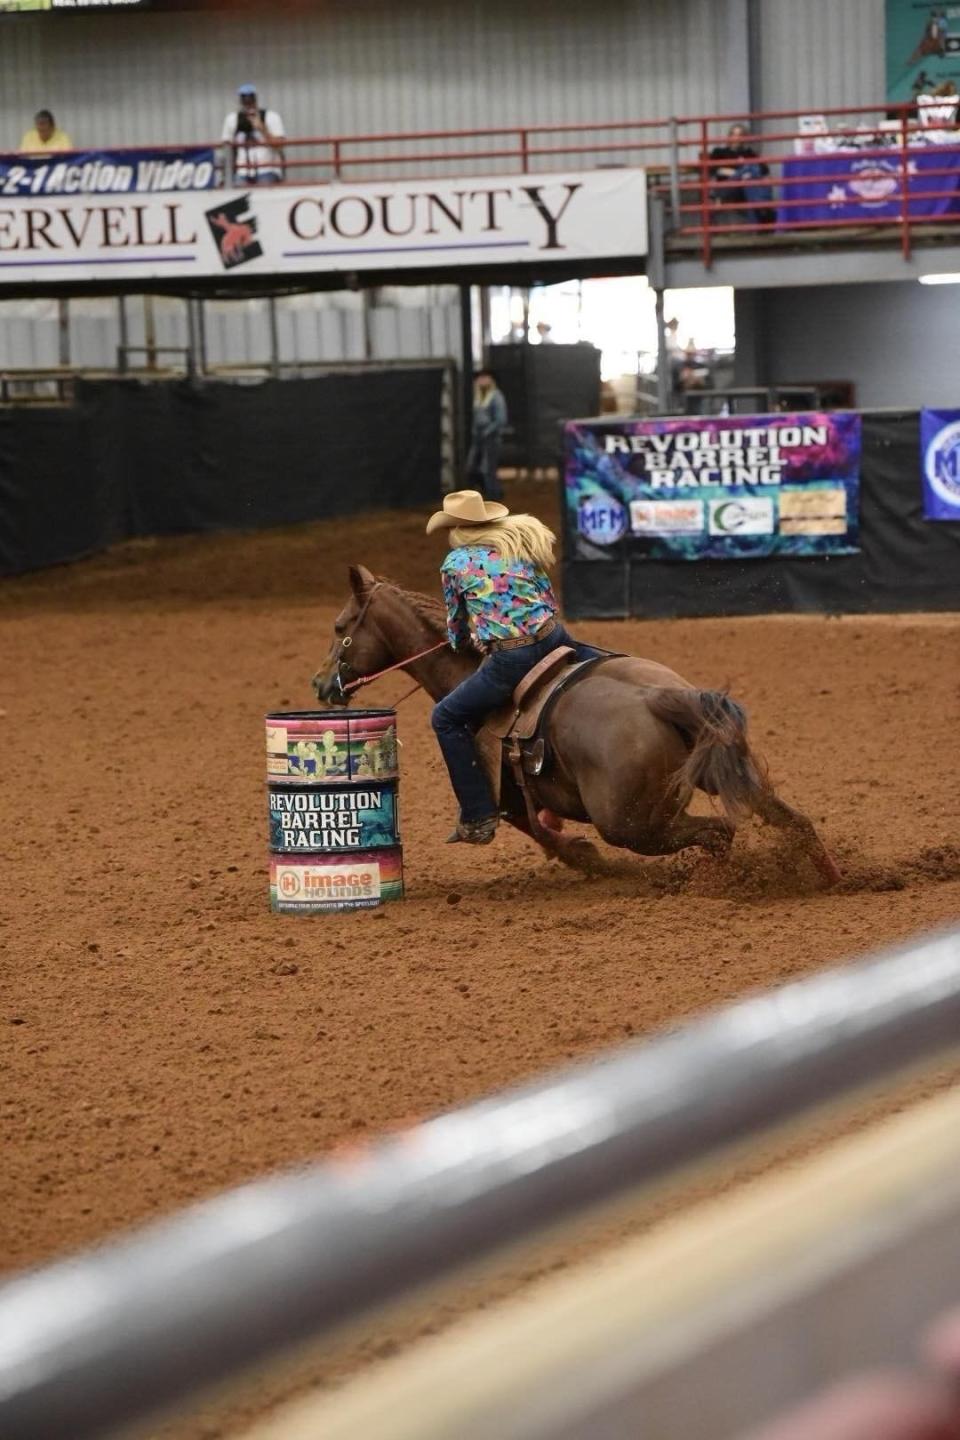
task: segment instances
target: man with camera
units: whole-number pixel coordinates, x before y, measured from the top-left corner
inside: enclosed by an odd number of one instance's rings
[[[222,137],[225,142],[232,142],[234,149],[234,180],[240,185],[267,184],[277,183],[283,179],[284,163],[282,144],[285,134],[282,118],[275,110],[259,108],[255,86],[246,83],[238,89],[240,108],[226,117]]]

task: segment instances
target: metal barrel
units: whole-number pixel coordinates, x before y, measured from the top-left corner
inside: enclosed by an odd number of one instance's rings
[[[310,914],[375,907],[385,901],[403,898],[403,864],[399,822],[396,714],[391,708],[374,710],[273,712],[266,717],[271,909],[283,914]]]

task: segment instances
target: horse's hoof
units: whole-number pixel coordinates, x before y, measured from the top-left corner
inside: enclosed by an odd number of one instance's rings
[[[830,855],[825,851],[820,855],[814,857],[815,866],[828,887],[839,883],[843,877],[841,871]]]

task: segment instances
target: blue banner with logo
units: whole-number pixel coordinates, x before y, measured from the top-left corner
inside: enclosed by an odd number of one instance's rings
[[[937,521],[960,521],[960,411],[923,409],[920,418],[921,462],[924,519]]]
[[[576,558],[607,558],[615,547],[628,546],[631,558],[693,560],[848,554],[859,551],[860,416],[850,412],[761,415],[755,417],[697,417],[657,420],[595,420],[568,422],[565,428],[566,520]]]
[[[0,155],[0,196],[5,198],[84,194],[132,193],[155,194],[209,189],[218,183],[216,151],[208,146],[170,149],[101,150],[51,153],[42,155]]]

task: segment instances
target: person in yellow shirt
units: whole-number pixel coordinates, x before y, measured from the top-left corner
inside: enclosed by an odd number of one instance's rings
[[[73,150],[73,146],[70,136],[64,131],[57,127],[53,114],[48,109],[40,109],[34,117],[34,127],[24,134],[20,143],[20,151],[26,153],[35,153]]]

